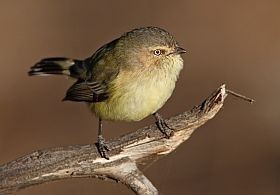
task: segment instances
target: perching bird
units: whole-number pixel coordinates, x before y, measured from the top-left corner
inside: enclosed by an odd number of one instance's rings
[[[59,57],[43,59],[33,66],[29,72],[29,75],[66,75],[77,80],[67,91],[64,100],[83,102],[87,102],[90,109],[99,119],[98,138],[97,146],[101,156],[108,159],[107,151],[109,150],[102,135],[102,120],[123,121],[139,121],[150,115],[154,115],[156,119],[156,123],[158,127],[168,139],[171,135],[172,131],[161,116],[157,112],[165,103],[170,97],[173,91],[180,72],[183,67],[183,60],[181,55],[187,51],[180,47],[172,35],[165,30],[157,27],[142,27],[131,31],[124,34],[120,37],[106,44],[100,48],[90,57],[83,60],[79,60]]]

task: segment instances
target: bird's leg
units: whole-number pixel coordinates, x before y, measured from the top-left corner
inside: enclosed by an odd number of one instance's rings
[[[156,120],[156,124],[160,131],[164,134],[166,138],[170,138],[174,133],[172,128],[169,127],[165,121],[162,116],[157,113],[155,113],[153,114]]]
[[[102,120],[103,119],[99,118],[98,136],[97,145],[96,143],[97,147],[97,148],[102,158],[104,158],[108,160],[109,160],[109,157],[107,152],[110,150],[106,144],[105,140],[102,135]]]

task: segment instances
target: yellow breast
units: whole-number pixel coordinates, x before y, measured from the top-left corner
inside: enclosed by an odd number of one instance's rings
[[[175,87],[175,84],[178,77],[179,73],[183,66],[183,62],[181,57],[176,63],[170,66],[170,65],[156,69],[150,70],[133,71],[127,70],[120,71],[119,75],[117,77],[110,85],[110,97],[106,101],[102,102],[94,103],[90,105],[91,110],[99,117],[106,120],[133,121],[138,121],[154,113],[163,106],[165,102],[169,99]]]

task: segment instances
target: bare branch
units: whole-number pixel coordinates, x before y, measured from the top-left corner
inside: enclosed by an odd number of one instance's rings
[[[155,125],[148,126],[109,141],[108,145],[111,149],[109,153],[110,160],[103,159],[99,155],[95,145],[79,145],[62,147],[40,150],[19,158],[0,167],[0,194],[9,194],[30,186],[56,180],[69,178],[86,177],[95,177],[103,179],[109,178],[119,181],[127,186],[137,194],[158,194],[157,190],[147,178],[142,173],[136,166],[146,161],[155,159],[160,156],[166,155],[174,150],[183,142],[189,138],[193,131],[215,116],[223,105],[223,103],[227,95],[225,85],[223,85],[213,93],[200,105],[195,107],[191,110],[166,120],[170,127],[174,129],[174,135],[169,139],[165,138]]]

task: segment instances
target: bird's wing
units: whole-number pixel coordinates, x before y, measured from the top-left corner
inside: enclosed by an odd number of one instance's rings
[[[106,85],[96,82],[93,81],[89,82],[81,80],[79,80],[71,86],[67,91],[65,98],[63,100],[65,101],[70,100],[68,101],[87,102],[98,102],[106,100],[108,97],[107,89]]]
[[[62,100],[66,100],[82,102],[98,102],[106,100],[110,95],[108,91],[108,86],[112,80],[116,78],[119,72],[119,67],[115,61],[111,51],[114,47],[118,40],[117,39],[103,46],[94,53],[91,57],[86,59],[85,63],[87,67],[87,75],[86,79],[80,79],[69,88],[64,99]]]

